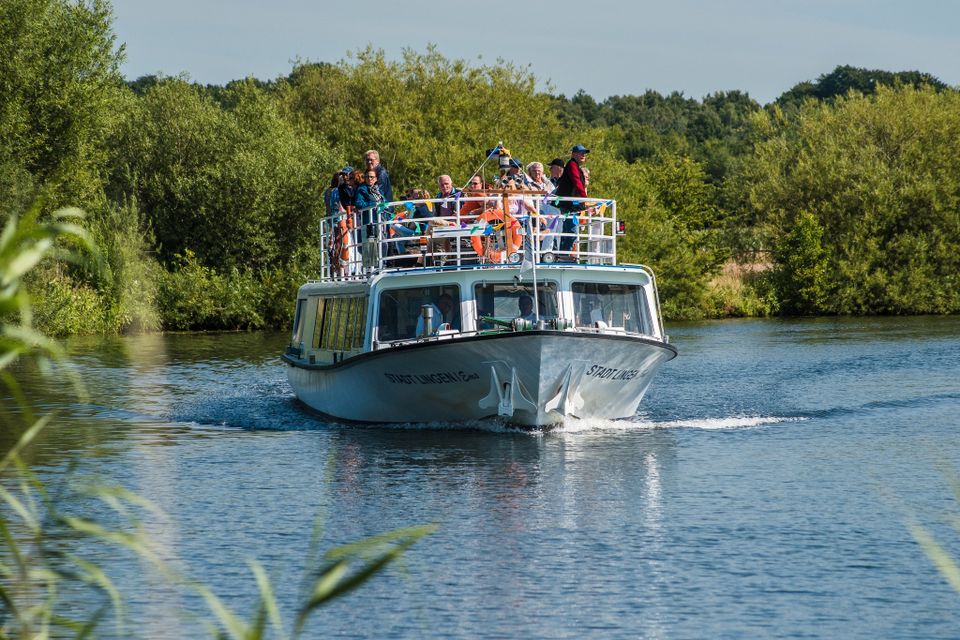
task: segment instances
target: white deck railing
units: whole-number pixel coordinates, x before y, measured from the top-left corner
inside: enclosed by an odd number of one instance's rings
[[[457,268],[484,265],[519,265],[526,261],[542,264],[559,262],[616,265],[616,242],[619,229],[615,201],[592,198],[562,198],[535,192],[511,192],[489,191],[484,194],[444,199],[413,200],[384,203],[375,208],[348,212],[324,218],[320,225],[321,257],[321,280],[345,280],[364,279],[382,271],[431,267]]]

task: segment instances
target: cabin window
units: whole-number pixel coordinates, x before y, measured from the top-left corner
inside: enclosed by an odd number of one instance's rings
[[[348,351],[362,348],[365,328],[365,308],[367,297],[349,297],[331,298],[321,301],[318,307],[318,322],[315,334],[315,343],[319,349],[334,351]]]
[[[301,342],[303,330],[302,324],[303,320],[303,310],[306,303],[306,299],[298,299],[296,304],[295,315],[291,339],[291,346],[297,346]]]
[[[366,323],[367,297],[354,297],[355,311],[353,315],[352,313],[354,330],[353,349],[362,349],[363,345],[363,340]]]
[[[437,286],[386,290],[381,292],[379,302],[378,329],[378,339],[383,342],[411,339],[415,338],[422,327],[421,306],[429,304],[434,305],[434,314],[433,325],[435,329],[444,323],[450,324],[450,329],[461,330],[460,299],[459,287],[453,285]]]
[[[312,345],[313,349],[319,349],[321,344],[321,340],[324,323],[324,312],[326,300],[325,298],[318,298],[315,318],[314,333],[313,331]]]
[[[631,333],[653,335],[651,320],[644,288],[638,285],[630,284],[588,283],[573,283],[572,290],[576,327],[620,328]]]
[[[517,285],[513,283],[482,283],[475,285],[474,293],[476,302],[478,328],[482,330],[496,328],[496,324],[483,318],[493,318],[497,320],[509,322],[518,317],[532,320],[538,317],[545,320],[552,320],[558,317],[557,286],[555,282],[538,282],[537,287],[537,295],[534,297],[533,284]],[[539,313],[534,313],[533,301],[537,301]]]

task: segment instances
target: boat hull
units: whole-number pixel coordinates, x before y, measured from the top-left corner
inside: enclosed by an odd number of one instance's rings
[[[310,365],[286,356],[288,378],[298,399],[315,411],[341,421],[375,423],[469,422],[498,416],[512,424],[534,428],[562,424],[567,418],[590,419],[614,419],[635,416],[640,402],[659,366],[677,355],[670,344],[647,338],[550,331],[531,331],[422,342],[366,353],[333,365]]]

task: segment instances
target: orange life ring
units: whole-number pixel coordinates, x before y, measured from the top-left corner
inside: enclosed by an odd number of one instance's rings
[[[348,207],[346,213],[338,223],[340,235],[340,243],[341,249],[340,254],[340,258],[343,264],[349,263],[350,257],[350,233],[355,227],[352,211],[352,207]]]
[[[488,246],[485,250],[483,239],[486,236],[471,235],[470,240],[472,247],[479,257],[484,258],[491,262],[504,262],[506,257],[515,252],[519,246],[522,246],[522,238],[519,232],[519,226],[510,214],[506,214],[500,209],[488,209],[478,216],[477,223],[502,224],[505,238],[506,251],[497,251]]]

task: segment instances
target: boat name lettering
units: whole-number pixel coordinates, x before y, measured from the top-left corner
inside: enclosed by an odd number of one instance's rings
[[[388,373],[384,374],[388,381],[395,384],[405,384],[409,385],[418,384],[424,385],[435,384],[446,384],[464,382],[479,379],[479,373],[461,371],[455,372],[442,372],[422,374],[410,374]]]
[[[594,363],[587,372],[587,376],[590,376],[602,379],[615,380],[631,380],[639,374],[639,369],[625,370],[603,366]]]

